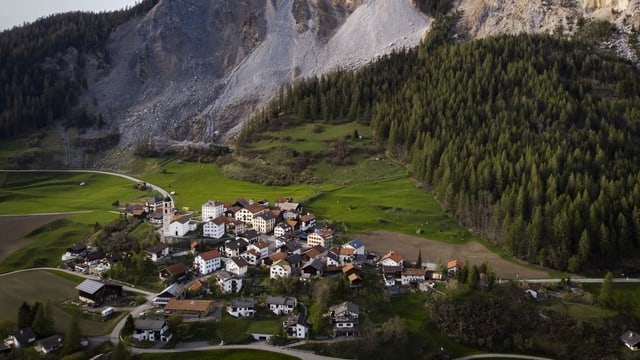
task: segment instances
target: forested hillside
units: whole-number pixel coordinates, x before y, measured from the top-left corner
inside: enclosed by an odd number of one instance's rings
[[[586,39],[571,41],[554,37],[533,35],[504,36],[457,44],[450,42],[446,17],[419,48],[387,56],[356,73],[344,72],[304,81],[282,90],[280,98],[253,120],[240,135],[240,139],[255,131],[283,124],[283,113],[304,118],[332,122],[356,120],[370,122],[381,145],[393,156],[405,162],[415,177],[436,195],[444,207],[463,224],[520,258],[555,268],[577,272],[601,268],[631,267],[637,255],[640,243],[640,74],[632,65],[605,52]],[[586,34],[607,33],[607,25],[596,24]]]
[[[68,126],[93,126],[100,118],[76,106],[78,96],[86,85],[83,70],[86,55],[99,53],[102,59],[108,61],[104,49],[107,37],[119,25],[131,18],[146,12],[154,6],[158,0],[144,0],[131,9],[107,13],[97,13],[74,12],[49,16],[26,26],[14,28],[0,33],[0,139],[20,134],[52,124],[53,120],[68,116]]]

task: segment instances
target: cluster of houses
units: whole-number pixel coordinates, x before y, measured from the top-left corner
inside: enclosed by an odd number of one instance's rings
[[[0,354],[10,352],[12,348],[25,348],[33,346],[34,349],[43,356],[62,348],[64,344],[62,335],[56,334],[46,337],[38,339],[36,334],[32,328],[26,327],[15,331],[9,334],[0,345]],[[79,345],[84,346],[88,346],[88,340],[84,337]]]

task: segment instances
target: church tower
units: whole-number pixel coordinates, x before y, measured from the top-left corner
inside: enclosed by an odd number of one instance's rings
[[[170,229],[170,224],[172,221],[174,209],[173,199],[168,195],[163,199],[163,216],[162,220],[163,230],[163,236],[171,236]]]

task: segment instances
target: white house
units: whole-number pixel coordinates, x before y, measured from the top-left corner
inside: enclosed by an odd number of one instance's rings
[[[202,221],[206,221],[209,220],[214,219],[223,215],[225,210],[223,203],[215,200],[210,200],[202,205],[202,212],[201,210]]]
[[[240,220],[246,224],[253,224],[253,220],[256,215],[260,214],[265,212],[266,210],[262,205],[258,204],[253,204],[245,207],[237,211],[234,216],[236,220]]]
[[[354,239],[343,245],[344,248],[350,248],[354,249],[355,256],[356,255],[365,255],[365,246],[363,242],[359,240]]]
[[[288,336],[293,338],[300,339],[305,339],[309,332],[309,326],[307,322],[307,318],[303,312],[298,314],[292,314],[283,322],[283,326]]]
[[[301,231],[305,231],[315,226],[316,224],[316,219],[314,215],[309,213],[305,214],[307,215],[300,216],[300,229]]]
[[[241,256],[249,265],[253,266],[257,266],[260,262],[260,255],[255,249],[251,248],[241,254]]]
[[[267,242],[263,241],[258,241],[258,242],[248,245],[247,248],[249,250],[253,249],[257,251],[259,255],[259,259],[266,258],[269,254],[269,245]]]
[[[246,251],[249,244],[247,241],[241,238],[237,238],[235,239],[226,241],[224,245],[224,252],[227,257],[235,257],[239,256]]]
[[[177,283],[173,283],[167,287],[154,298],[152,303],[156,306],[164,306],[172,299],[183,299],[185,294],[183,286]]]
[[[242,279],[235,276],[224,270],[220,270],[215,273],[217,280],[218,285],[223,293],[237,293],[241,290],[242,286]]]
[[[640,350],[640,335],[630,330],[626,332],[621,336],[620,335],[620,339],[631,351],[636,351]]]
[[[183,236],[189,232],[197,230],[197,224],[195,221],[191,220],[190,215],[183,215],[178,218],[170,223],[169,227],[170,235],[175,236]]]
[[[265,303],[271,311],[277,315],[288,314],[292,313],[295,309],[297,305],[297,299],[292,297],[267,296]]]
[[[222,238],[225,234],[226,230],[226,224],[225,217],[217,217],[203,223],[203,236],[206,237],[214,238],[218,239]]]
[[[259,232],[265,234],[269,233],[273,231],[275,225],[276,219],[275,215],[270,212],[264,212],[262,213],[256,214],[253,218],[252,224],[254,229]]]
[[[390,251],[382,257],[379,261],[378,263],[383,266],[394,267],[402,267],[403,265],[403,256],[397,252],[394,251]]]
[[[256,301],[252,299],[232,299],[230,306],[227,307],[227,312],[231,315],[235,317],[253,317],[256,312]]]
[[[311,233],[307,237],[307,246],[312,247],[318,245],[320,245],[326,249],[333,247],[333,232],[330,228],[326,228],[318,229]]]
[[[9,345],[13,346],[17,348],[21,347],[25,347],[35,342],[36,340],[36,335],[32,328],[28,327],[27,328],[23,328],[16,331],[10,334],[8,338],[5,342],[8,346]]]
[[[349,302],[344,302],[329,308],[329,317],[331,321],[334,336],[356,336],[360,334],[359,323],[359,308],[356,304]]]
[[[282,237],[284,236],[293,234],[293,229],[291,225],[286,222],[281,222],[274,227],[273,232],[275,237]]]
[[[419,268],[406,268],[402,270],[401,279],[401,285],[407,285],[420,283],[425,281],[426,277],[426,270]]]
[[[273,279],[288,277],[290,277],[292,273],[292,270],[290,264],[285,260],[279,260],[275,262],[270,266],[270,278]]]
[[[173,335],[170,332],[168,322],[164,320],[136,319],[134,322],[135,329],[132,335],[132,338],[138,341],[152,341],[169,342]]]
[[[232,257],[225,263],[225,270],[231,274],[235,275],[239,277],[243,277],[247,272],[248,264],[244,258],[240,257]]]
[[[170,249],[168,245],[164,244],[158,244],[146,250],[146,257],[153,262],[156,262],[165,257],[169,255],[170,251]]]
[[[200,254],[195,257],[194,262],[194,266],[199,273],[203,275],[208,274],[221,268],[221,262],[222,254],[217,250],[212,250]]]

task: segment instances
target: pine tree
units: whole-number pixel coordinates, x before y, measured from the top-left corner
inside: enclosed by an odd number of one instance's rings
[[[72,354],[80,349],[81,335],[81,331],[78,322],[77,316],[73,315],[69,327],[66,332],[63,340],[64,342],[62,352],[64,354]]]
[[[600,291],[598,296],[598,300],[599,304],[605,307],[609,307],[613,306],[612,300],[613,300],[612,288],[612,284],[613,276],[611,272],[607,272],[605,276],[604,280],[601,285]]]
[[[54,321],[52,316],[52,312],[51,303],[47,302],[44,306],[39,306],[35,315],[32,325],[33,329],[39,338],[49,336],[53,334],[54,330]]]
[[[416,268],[420,269],[422,266],[422,262],[423,262],[421,253],[421,249],[419,249],[418,257],[416,263]]]
[[[31,306],[25,301],[24,300],[22,304],[18,310],[18,316],[17,325],[18,329],[21,329],[32,326],[31,321],[32,321],[31,314]]]

